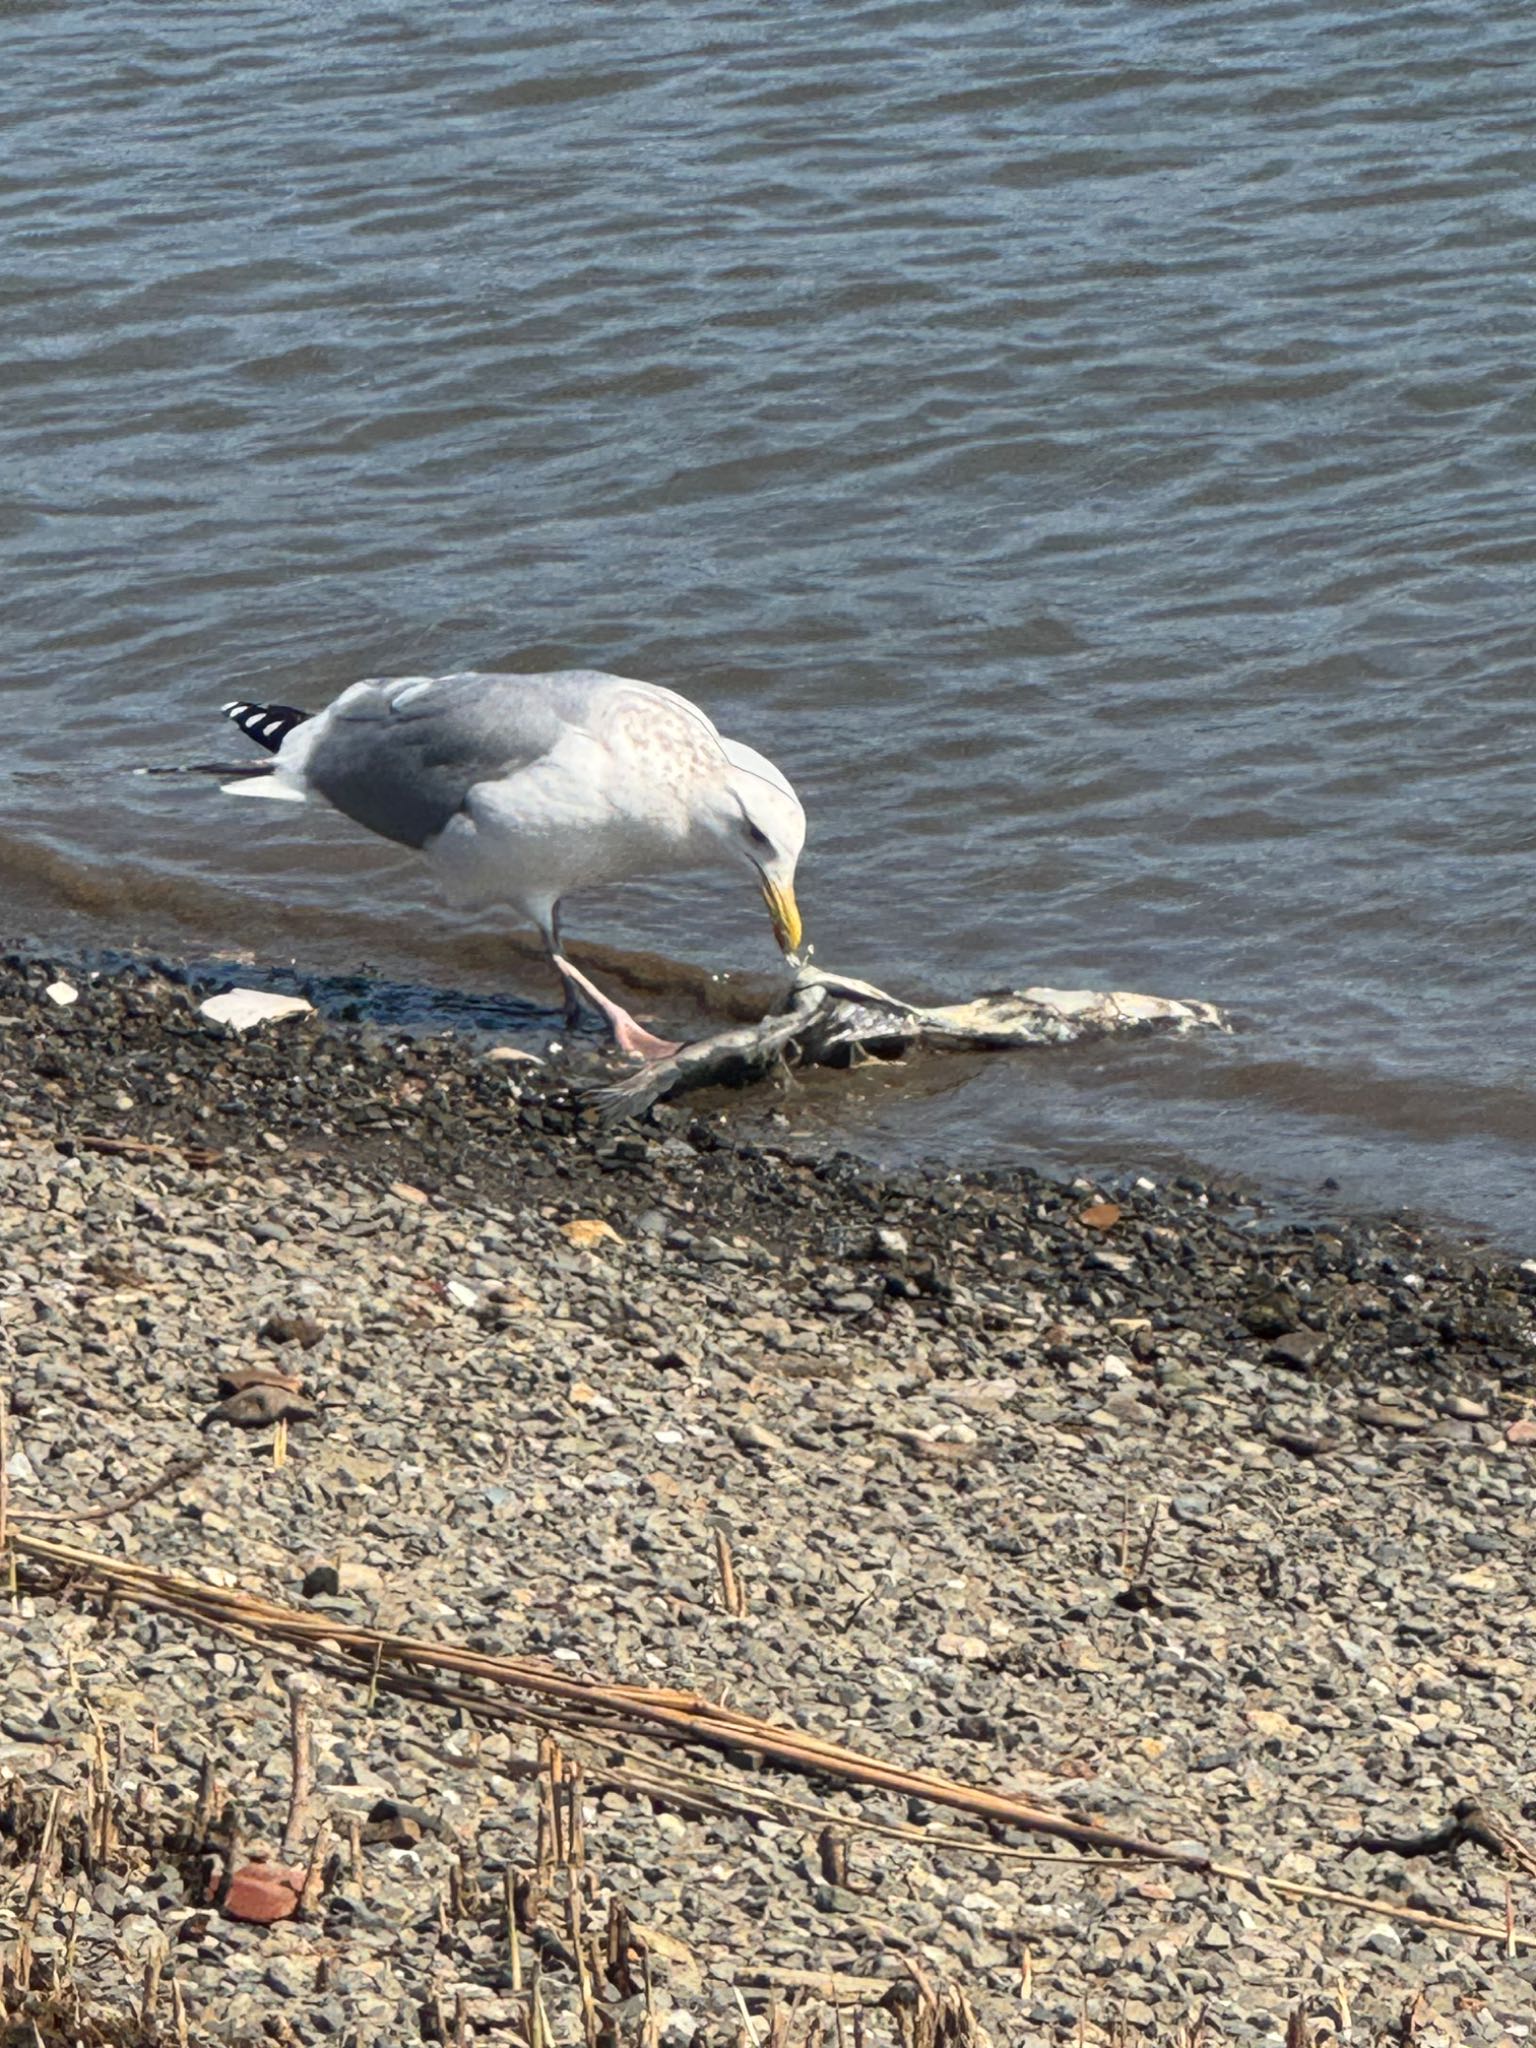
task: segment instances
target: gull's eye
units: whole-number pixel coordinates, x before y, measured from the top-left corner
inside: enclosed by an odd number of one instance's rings
[[[746,837],[755,850],[766,852],[772,852],[772,843],[768,836],[749,818],[744,818]]]

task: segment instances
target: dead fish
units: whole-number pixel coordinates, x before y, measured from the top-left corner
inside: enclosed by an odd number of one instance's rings
[[[706,1086],[740,1086],[788,1065],[849,1065],[863,1057],[892,1058],[911,1050],[984,1051],[1066,1044],[1116,1033],[1230,1028],[1214,1005],[1115,992],[1037,988],[990,991],[964,1002],[930,1007],[915,1006],[862,981],[806,966],[800,969],[778,1012],[680,1047],[670,1056],[650,1060],[631,1075],[590,1091],[605,1126],[644,1112],[655,1101]]]

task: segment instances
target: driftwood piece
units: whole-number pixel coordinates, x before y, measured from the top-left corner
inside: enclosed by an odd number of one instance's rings
[[[640,1114],[654,1102],[701,1087],[746,1084],[782,1066],[847,1065],[860,1056],[891,1058],[913,1049],[981,1051],[1070,1044],[1120,1033],[1228,1028],[1221,1012],[1212,1004],[1126,993],[1034,988],[989,992],[952,1005],[912,1005],[864,982],[807,966],[799,971],[780,1009],[755,1024],[735,1027],[683,1046],[675,1054],[593,1092],[605,1123]]]

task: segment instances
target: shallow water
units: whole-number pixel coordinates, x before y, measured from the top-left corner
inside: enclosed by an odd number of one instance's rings
[[[316,704],[360,673],[588,663],[673,682],[783,764],[813,814],[802,896],[821,960],[916,994],[1033,981],[1210,996],[1243,1020],[1235,1038],[884,1072],[805,1092],[802,1113],[887,1154],[1153,1165],[1200,1159],[1304,1192],[1332,1175],[1347,1202],[1407,1203],[1536,1248],[1536,1086],[1531,1082],[1533,763],[1528,724],[1536,405],[1530,362],[1536,26],[1527,6],[1206,5],[621,5],[15,7],[0,114],[0,626],[0,927],[58,944],[137,944],[539,995],[538,974],[440,907],[410,864],[334,819],[230,803],[205,782],[135,778],[134,766],[240,754],[216,707],[235,692]],[[577,906],[575,932],[748,973],[772,961],[752,891],[708,879]]]

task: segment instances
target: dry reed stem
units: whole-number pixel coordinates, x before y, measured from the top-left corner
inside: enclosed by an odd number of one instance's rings
[[[818,1838],[818,1852],[821,1871],[824,1881],[830,1885],[846,1889],[848,1884],[848,1845],[846,1837],[830,1824],[823,1827]]]
[[[1026,1848],[978,1835],[942,1831],[931,1827],[842,1812],[758,1783],[749,1790],[698,1767],[684,1764],[669,1756],[664,1763],[606,1737],[602,1741],[605,1781],[619,1788],[682,1804],[680,1793],[690,1795],[696,1808],[765,1819],[800,1815],[834,1829],[920,1844],[929,1850],[940,1849],[1022,1863],[1082,1863],[1082,1857],[1072,1850],[1053,1851]],[[1116,1856],[1117,1869],[1167,1860],[1160,1856]],[[615,1770],[613,1761],[616,1757],[633,1767]]]
[[[586,1861],[585,1827],[583,1810],[584,1772],[579,1760],[571,1759],[567,1780],[568,1822],[568,1860],[574,1870],[584,1869]]]
[[[73,1978],[76,1962],[79,1922],[81,1907],[81,1896],[78,1889],[75,1894],[71,1912],[70,1924],[66,1940],[63,1968],[66,1978]]]
[[[1258,1874],[1091,1825],[1069,1822],[1012,1798],[950,1779],[889,1765],[793,1727],[782,1727],[683,1691],[573,1679],[524,1659],[497,1657],[313,1617],[238,1591],[218,1588],[19,1530],[12,1524],[12,1551],[63,1569],[89,1588],[107,1588],[153,1610],[171,1612],[260,1644],[276,1643],[323,1657],[333,1645],[352,1661],[321,1667],[351,1677],[371,1670],[370,1702],[377,1690],[386,1653],[393,1666],[388,1683],[411,1696],[446,1700],[486,1719],[537,1720],[539,1711],[565,1729],[605,1743],[626,1723],[664,1740],[695,1742],[726,1751],[744,1750],[795,1770],[892,1791],[993,1821],[1136,1859],[1174,1864],[1255,1891],[1261,1882],[1277,1894],[1535,1950],[1536,1934],[1425,1911],[1348,1890]],[[544,1702],[542,1710],[446,1687],[420,1675],[423,1669],[467,1675]],[[550,1799],[549,1848],[555,1846],[558,1809]],[[838,1815],[841,1826],[860,1824]]]
[[[38,1509],[12,1510],[11,1522],[81,1523],[106,1520],[129,1509],[168,1487],[179,1483],[201,1471],[208,1460],[202,1456],[172,1460],[162,1473],[125,1496],[93,1509],[42,1510]]]
[[[322,1817],[314,1837],[297,1911],[299,1919],[312,1920],[317,1916],[324,1887],[326,1864],[332,1837],[332,1826],[328,1817]]]
[[[564,1777],[564,1756],[554,1736],[546,1733],[540,1744],[541,1765],[545,1774],[541,1784],[541,1797],[547,1801],[552,1864],[565,1867],[569,1861],[568,1826],[568,1809],[562,1796]]]
[[[545,2020],[541,1995],[542,1968],[536,1951],[529,1971],[528,1988],[529,2030],[530,2048],[548,2048],[548,2029]]]
[[[158,2002],[160,1982],[166,1956],[163,1948],[156,1946],[151,1951],[146,1961],[143,1988],[140,2007],[141,2024],[147,2026],[152,2019]]]
[[[825,1968],[807,1969],[786,1965],[764,1963],[744,1966],[738,1980],[748,1988],[788,1991],[797,2009],[813,1992],[821,1995],[829,2005],[852,2007],[861,2003],[878,2004],[891,1990],[891,1979],[859,1976],[845,1972],[832,1972]]]
[[[86,1711],[92,1726],[92,1750],[89,1784],[90,1812],[88,1830],[91,1859],[96,1866],[104,1866],[110,1857],[114,1843],[114,1800],[110,1768],[107,1759],[105,1740],[100,1720],[87,1702]]]
[[[235,1873],[243,1864],[245,1857],[243,1830],[238,1815],[231,1813],[226,1830],[226,1840],[223,1855],[224,1875],[219,1888],[218,1902],[221,1907]]]
[[[22,1915],[24,1927],[30,1928],[34,1924],[39,1905],[42,1886],[55,1841],[62,1798],[62,1788],[56,1786],[52,1791],[42,1834],[37,1851],[32,1877]]]
[[[7,1554],[9,1537],[9,1387],[0,1387],[0,1556]]]
[[[596,2048],[597,2032],[597,2016],[583,1927],[579,1891],[568,1872],[568,1888],[566,1902],[567,1927],[576,1964],[583,2030],[587,2048]]]
[[[760,2038],[747,2008],[739,1987],[733,1984],[732,1991],[741,2014],[747,2039],[757,2048]]]
[[[1160,1503],[1154,1502],[1149,1516],[1142,1550],[1135,1576],[1136,1582],[1144,1582],[1147,1578],[1152,1556],[1159,1521]]]
[[[313,1791],[313,1750],[310,1706],[304,1688],[309,1681],[297,1676],[289,1685],[290,1715],[290,1799],[281,1845],[283,1859],[290,1862],[297,1853],[307,1826],[307,1819]]]
[[[213,1816],[216,1788],[212,1756],[210,1752],[205,1752],[201,1763],[198,1791],[187,1835],[187,1845],[193,1852],[200,1851],[206,1843]]]
[[[551,1876],[556,1866],[563,1862],[558,1792],[559,1776],[559,1752],[552,1737],[546,1733],[540,1740],[540,1763],[535,1864],[537,1885],[541,1891],[548,1889]]]
[[[1265,1875],[1262,1881],[1272,1891],[1293,1899],[1304,1899],[1401,1920],[1410,1924],[1502,1942],[1506,1940],[1507,1928],[1432,1913],[1354,1891]],[[1242,1886],[1253,1894],[1254,1874],[1233,1866],[1211,1863],[1206,1873]],[[1514,1938],[1519,1945],[1536,1950],[1536,1936],[1516,1932]]]
[[[714,1532],[715,1553],[724,1610],[729,1616],[743,1618],[747,1612],[744,1592],[735,1569],[731,1546],[724,1529],[716,1528]]]
[[[1204,1869],[1206,1858],[1043,1811],[1011,1797],[934,1774],[889,1765],[802,1729],[778,1725],[685,1691],[575,1679],[524,1659],[497,1657],[300,1613],[235,1589],[219,1588],[18,1531],[12,1545],[37,1561],[61,1565],[135,1601],[243,1633],[247,1640],[276,1641],[309,1649],[334,1645],[353,1660],[371,1663],[377,1684],[384,1657],[409,1669],[446,1670],[541,1700],[561,1725],[594,1731],[636,1723],[666,1739],[750,1752],[783,1766],[872,1786],[1086,1846]]]
[[[509,1864],[503,1871],[504,1902],[508,1944],[511,1985],[514,1994],[521,1994],[523,1987],[521,1948],[517,1923],[515,1897],[515,1873]]]

